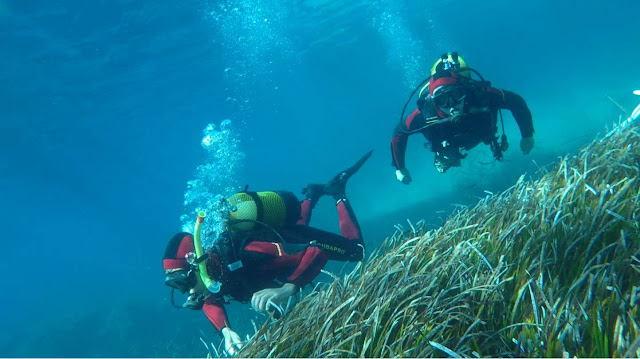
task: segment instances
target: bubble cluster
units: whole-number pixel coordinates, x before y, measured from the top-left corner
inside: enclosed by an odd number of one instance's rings
[[[404,77],[403,82],[404,86],[408,89],[413,89],[422,79],[428,75],[430,65],[425,57],[425,48],[421,38],[433,38],[432,34],[434,26],[431,19],[424,21],[424,32],[416,36],[412,32],[407,23],[406,16],[407,10],[403,8],[396,0],[376,0],[371,2],[370,6],[373,14],[372,25],[380,35],[387,49],[387,61],[392,65],[402,67]]]
[[[230,62],[223,72],[238,86],[254,86],[256,81],[264,81],[271,78],[274,67],[274,61],[285,62],[290,61],[295,58],[295,52],[286,30],[287,20],[290,15],[290,7],[278,1],[257,0],[225,1],[216,0],[208,5],[207,17],[219,34],[226,58]]]
[[[203,211],[208,215],[202,225],[203,246],[207,248],[213,244],[218,234],[224,230],[225,222],[229,210],[226,198],[238,191],[237,173],[242,165],[245,155],[241,152],[239,139],[233,128],[231,120],[225,119],[217,126],[213,124],[208,124],[203,131],[203,137],[201,143],[206,152],[205,163],[196,168],[194,178],[187,182],[187,189],[184,195],[184,213],[181,217],[183,231],[193,233],[198,212]]]

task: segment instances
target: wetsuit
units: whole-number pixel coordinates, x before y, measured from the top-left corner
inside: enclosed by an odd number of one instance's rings
[[[475,94],[468,106],[469,115],[457,122],[447,121],[442,120],[435,124],[427,126],[428,122],[443,117],[432,103],[430,98],[426,96],[418,101],[418,108],[401,123],[396,126],[391,142],[392,164],[398,170],[405,169],[405,153],[409,134],[404,131],[417,131],[414,133],[422,133],[429,143],[432,151],[437,153],[449,150],[457,151],[461,149],[469,150],[482,142],[491,146],[495,158],[501,159],[502,152],[499,148],[497,141],[497,116],[499,108],[511,111],[518,125],[523,138],[533,136],[534,131],[531,113],[524,100],[521,96],[509,91],[488,87]]]
[[[279,237],[272,231],[259,230],[243,233],[242,245],[238,258],[242,263],[242,268],[231,272],[228,267],[221,249],[214,247],[207,260],[207,270],[211,277],[219,279],[222,284],[220,292],[207,298],[202,308],[207,317],[218,331],[226,326],[230,327],[224,306],[228,298],[248,303],[254,293],[262,289],[279,287],[284,283],[292,283],[301,288],[317,276],[328,260],[358,261],[364,258],[364,247],[359,225],[347,200],[343,199],[337,202],[340,229],[343,236],[317,229],[308,226],[312,210],[311,202],[307,200],[301,202],[301,218],[296,225],[278,229]],[[284,239],[284,244],[279,238]]]

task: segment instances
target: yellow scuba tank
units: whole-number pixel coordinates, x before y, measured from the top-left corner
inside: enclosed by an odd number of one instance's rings
[[[468,67],[467,63],[462,57],[455,52],[444,54],[437,60],[436,60],[431,69],[431,75],[433,76],[439,69],[444,69],[446,64],[448,64],[458,69],[457,73],[461,76],[469,78],[471,77],[470,71],[460,71],[459,69]]]
[[[291,192],[283,191],[245,192],[237,193],[227,199],[231,208],[229,218],[228,227],[232,232],[247,231],[253,229],[257,221],[276,228],[295,224],[301,216],[300,209],[300,203],[296,196]]]
[[[451,68],[455,70],[457,74],[468,79],[472,78],[471,77],[471,71],[461,71],[459,69],[468,68],[466,61],[456,52],[450,52],[452,53],[443,54],[439,59],[435,61],[432,67],[430,73],[432,77],[436,72],[445,69]],[[420,89],[418,97],[422,97],[424,92],[428,92],[429,81]]]

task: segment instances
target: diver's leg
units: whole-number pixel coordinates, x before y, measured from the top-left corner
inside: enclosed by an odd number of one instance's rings
[[[302,201],[303,217],[295,226],[282,227],[279,231],[286,243],[295,244],[310,244],[324,249],[327,253],[330,260],[347,261],[359,261],[364,258],[365,248],[360,227],[349,201],[344,197],[338,200],[336,204],[339,220],[339,224],[341,235],[308,226],[303,220],[310,218],[305,216],[305,208],[309,216],[311,212],[310,205],[310,200]]]
[[[333,196],[336,201],[336,206],[338,213],[340,230],[342,235],[347,241],[342,243],[335,243],[333,244],[345,250],[344,257],[349,258],[348,260],[362,260],[364,257],[364,244],[361,233],[360,227],[350,204],[346,196],[346,185],[349,178],[359,170],[372,154],[373,151],[369,151],[354,165],[335,176],[325,187],[325,193]]]
[[[306,199],[301,202],[301,218],[297,222],[297,224],[302,225],[308,225],[311,219],[312,210],[315,206],[320,198],[325,194],[324,189],[325,185],[319,184],[308,184],[302,191],[303,194],[306,195]]]
[[[301,217],[296,223],[296,224],[301,225],[308,225],[311,219],[312,209],[313,209],[312,202],[310,199],[305,199],[305,200],[301,202]]]
[[[362,241],[362,237],[360,227],[352,208],[349,202],[346,198],[344,198],[337,201],[336,206],[338,213],[339,221],[339,225],[342,236],[349,240]]]
[[[344,247],[347,251],[346,256],[350,258],[354,258],[356,260],[363,260],[365,248],[360,227],[349,201],[345,197],[337,201],[336,207],[338,212],[340,230],[343,237],[347,239],[350,242]]]

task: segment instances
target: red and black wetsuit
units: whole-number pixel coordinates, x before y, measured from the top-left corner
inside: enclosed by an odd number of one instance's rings
[[[301,203],[301,218],[296,225],[277,230],[285,243],[265,231],[246,232],[238,258],[242,263],[242,268],[231,272],[219,251],[213,250],[207,262],[207,267],[210,277],[220,279],[222,286],[220,292],[206,299],[202,309],[215,328],[219,331],[226,326],[230,326],[224,309],[225,297],[247,303],[254,293],[262,289],[279,287],[284,283],[292,283],[301,288],[317,276],[328,260],[358,261],[364,258],[364,246],[359,225],[347,200],[340,200],[337,204],[340,228],[342,236],[317,229],[308,226],[312,210],[310,201],[306,200]]]
[[[397,170],[405,169],[405,155],[409,132],[422,133],[429,143],[433,152],[438,152],[442,150],[442,144],[445,140],[450,147],[469,150],[482,142],[486,144],[494,144],[496,140],[497,126],[497,114],[499,109],[505,109],[511,111],[518,125],[523,138],[533,136],[534,131],[531,113],[523,98],[515,93],[509,91],[488,87],[481,90],[469,106],[477,111],[469,115],[461,121],[456,123],[445,121],[441,121],[435,124],[427,126],[428,121],[439,118],[437,109],[433,105],[430,98],[425,96],[418,103],[420,109],[417,109],[395,128],[391,142],[392,164]]]

